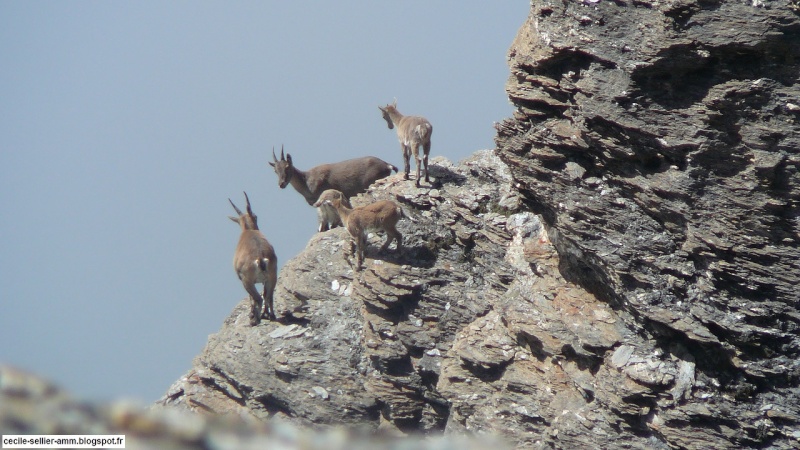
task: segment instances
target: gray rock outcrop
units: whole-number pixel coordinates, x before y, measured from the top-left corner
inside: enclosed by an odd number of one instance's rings
[[[248,328],[242,304],[236,308],[185,376],[171,387],[162,404],[285,420],[313,428],[341,424],[388,432],[499,434],[517,446],[567,448],[795,448],[800,442],[798,302],[800,219],[800,88],[800,5],[793,1],[536,1],[510,50],[509,97],[517,108],[514,117],[497,124],[497,151],[480,153],[458,165],[437,158],[430,169],[437,185],[420,188],[391,176],[353,202],[398,199],[416,220],[400,222],[407,251],[378,254],[374,237],[364,272],[352,271],[349,238],[342,228],[316,235],[282,270],[275,300],[282,321]]]
[[[342,227],[315,235],[305,250],[282,267],[274,297],[280,321],[250,328],[244,317],[246,301],[237,306],[197,359],[192,370],[171,388],[161,403],[199,410],[250,415],[259,418],[277,417],[303,425],[346,425],[399,432],[444,430],[449,416],[449,400],[442,396],[438,387],[441,371],[457,334],[477,318],[486,315],[512,285],[521,269],[533,273],[523,255],[522,242],[532,233],[545,234],[538,219],[530,213],[512,214],[521,206],[505,165],[490,151],[482,151],[456,166],[443,158],[432,158],[430,171],[437,184],[418,189],[398,175],[379,181],[366,193],[351,199],[355,206],[383,198],[397,200],[411,217],[397,226],[403,235],[403,251],[378,252],[383,235],[371,237],[364,270],[355,272],[351,238]],[[519,237],[513,258],[507,254],[515,232]]]

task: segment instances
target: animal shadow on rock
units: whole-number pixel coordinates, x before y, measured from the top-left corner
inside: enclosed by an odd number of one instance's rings
[[[446,167],[435,164],[431,164],[430,169],[430,174],[434,179],[429,187],[438,188],[442,187],[444,183],[453,184],[459,186],[463,185],[466,181],[467,177]]]
[[[397,252],[397,250],[390,248],[386,250],[382,250],[369,245],[365,252],[365,259],[369,258],[397,265],[406,265],[419,268],[430,268],[435,265],[436,255],[425,245],[418,245],[410,246],[404,245],[401,252]]]
[[[430,250],[428,246],[422,244],[413,246],[403,245],[401,252],[391,247],[385,250],[382,250],[379,243],[373,239],[368,244],[364,253],[364,261],[361,269],[374,265],[376,261],[381,261],[376,264],[388,263],[398,265],[406,265],[418,268],[430,268],[434,266],[436,261],[436,255]],[[344,256],[349,265],[355,268],[356,262],[355,247],[355,243],[351,242],[350,246],[344,251]],[[379,236],[383,242],[383,236]]]

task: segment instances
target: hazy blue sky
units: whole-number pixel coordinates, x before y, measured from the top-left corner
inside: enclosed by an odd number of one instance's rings
[[[283,144],[299,168],[372,154],[403,168],[395,131],[388,130],[377,107],[397,99],[401,113],[424,115],[434,124],[431,157],[443,155],[455,162],[480,149],[493,148],[493,123],[513,113],[505,92],[507,50],[528,13],[529,1],[281,1],[247,2],[153,1],[0,1],[0,325],[0,361],[47,376],[80,397],[102,400],[126,396],[154,401],[184,372],[244,293],[230,263],[240,230],[230,220],[229,197],[243,207],[242,190],[247,190],[262,230],[275,247],[281,265],[300,252],[316,229],[316,212],[292,189],[280,190],[270,166],[271,148]]]

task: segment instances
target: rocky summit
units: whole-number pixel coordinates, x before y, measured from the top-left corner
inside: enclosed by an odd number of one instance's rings
[[[248,320],[248,299],[243,299],[194,362],[194,367],[171,387],[160,403],[202,411],[284,421],[303,427],[340,425],[398,435],[406,433],[486,434],[510,439],[513,445],[538,443],[548,427],[571,429],[575,420],[585,420],[597,388],[598,366],[621,348],[633,350],[637,337],[611,305],[561,275],[563,266],[543,218],[526,210],[507,166],[491,151],[482,151],[456,165],[440,157],[432,160],[433,186],[417,188],[399,174],[377,182],[368,192],[353,199],[355,205],[395,198],[410,217],[398,226],[404,237],[403,251],[378,252],[382,237],[373,235],[364,270],[355,272],[350,237],[342,227],[316,235],[301,254],[289,261],[281,272],[275,296],[279,320],[251,327]],[[645,380],[660,379],[665,385],[680,378],[680,389],[690,389],[685,375],[695,367],[655,356],[639,361],[630,353],[631,372]],[[611,389],[626,380],[620,356],[600,377]],[[612,440],[618,434],[603,416],[588,414]],[[630,408],[620,397],[614,408]]]
[[[223,413],[247,414],[259,418],[278,417],[301,425],[332,424],[390,430],[394,432],[445,430],[450,416],[451,402],[441,393],[449,381],[440,379],[459,336],[476,319],[487,316],[511,288],[535,275],[524,251],[546,251],[549,247],[542,222],[532,213],[520,211],[521,203],[506,165],[490,151],[483,151],[455,166],[442,157],[432,158],[430,171],[436,182],[418,189],[399,174],[379,181],[366,193],[350,199],[355,206],[387,198],[399,202],[408,217],[397,225],[404,238],[401,253],[392,246],[382,253],[379,248],[385,236],[370,236],[364,270],[356,271],[351,238],[343,227],[314,235],[305,250],[283,266],[275,292],[275,306],[280,320],[254,327],[248,326],[248,299],[242,300],[195,361],[193,369],[171,388],[161,403]],[[513,357],[514,348],[504,350]]]

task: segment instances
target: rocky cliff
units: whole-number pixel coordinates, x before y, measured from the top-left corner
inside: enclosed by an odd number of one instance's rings
[[[144,409],[127,404],[93,405],[75,401],[49,383],[10,368],[0,367],[0,430],[4,433],[126,433],[130,448],[251,448],[276,445],[291,448],[352,448],[333,425],[392,437],[406,434],[496,436],[514,446],[542,448],[797,448],[800,444],[800,298],[795,287],[800,279],[800,3],[796,0],[596,0],[536,1],[510,49],[508,93],[517,111],[497,126],[497,147],[454,165],[442,157],[431,160],[432,185],[418,188],[398,175],[380,181],[353,203],[392,199],[401,203],[412,219],[401,221],[404,251],[379,252],[380,237],[372,236],[364,271],[354,272],[350,236],[341,228],[318,234],[280,272],[275,301],[280,320],[249,327],[247,299],[240,301],[182,379],[176,381],[154,409]],[[431,446],[425,448],[464,448],[450,439]],[[330,428],[311,438],[297,430]]]
[[[280,321],[249,327],[243,300],[195,361],[192,369],[172,386],[160,403],[189,409],[286,420],[306,426],[345,425],[391,432],[494,433],[522,446],[597,448],[791,448],[800,445],[800,346],[797,284],[800,279],[800,173],[800,5],[795,1],[544,1],[536,1],[510,50],[509,97],[517,108],[514,117],[497,124],[497,148],[455,165],[437,158],[430,169],[436,185],[419,189],[395,176],[383,181],[353,203],[389,198],[401,202],[415,221],[401,221],[405,251],[380,253],[374,236],[364,271],[353,272],[348,235],[342,228],[318,234],[282,270],[275,296]]]
[[[340,228],[314,236],[306,250],[283,267],[275,298],[282,321],[249,328],[242,302],[196,360],[193,369],[171,387],[162,404],[286,420],[312,426],[340,424],[392,431],[497,433],[518,445],[655,448],[794,447],[800,442],[798,302],[795,286],[799,280],[800,117],[800,4],[787,1],[587,1],[536,1],[510,50],[509,98],[518,107],[514,117],[497,125],[497,152],[482,152],[457,166],[438,158],[431,169],[437,185],[419,189],[395,176],[380,183],[354,203],[390,198],[400,201],[415,220],[402,222],[405,250],[378,254],[375,237],[365,271],[353,272],[347,233]]]
[[[800,218],[800,85],[800,4],[795,1],[536,1],[509,52],[511,75],[506,89],[518,112],[498,126],[497,153],[509,166],[527,208],[542,216],[561,261],[561,273],[611,308],[620,337],[602,342],[551,343],[540,333],[522,333],[538,357],[549,361],[551,375],[538,377],[536,391],[540,397],[558,382],[572,385],[573,404],[551,408],[558,395],[546,394],[539,403],[534,431],[544,443],[586,445],[593,440],[624,436],[626,445],[660,444],[676,448],[797,447],[800,436],[798,305]],[[516,361],[498,378],[501,384]],[[575,327],[591,326],[575,319]]]
[[[510,50],[508,93],[516,108],[515,116],[497,124],[497,147],[456,164],[439,157],[432,160],[433,185],[417,188],[397,175],[381,181],[353,203],[390,199],[400,202],[412,218],[401,222],[404,250],[379,252],[379,236],[371,236],[365,270],[354,272],[349,236],[341,228],[318,234],[281,271],[275,299],[280,321],[248,326],[246,298],[238,304],[186,373],[159,402],[164,408],[143,409],[121,402],[97,406],[73,400],[51,384],[12,369],[0,367],[0,430],[4,433],[126,433],[130,448],[235,448],[280,445],[291,448],[352,448],[334,428],[312,438],[297,431],[340,426],[382,435],[492,435],[521,448],[797,448],[800,444],[800,346],[798,301],[800,221],[800,4],[796,0],[666,1],[535,1]],[[428,448],[464,448],[446,439]]]

